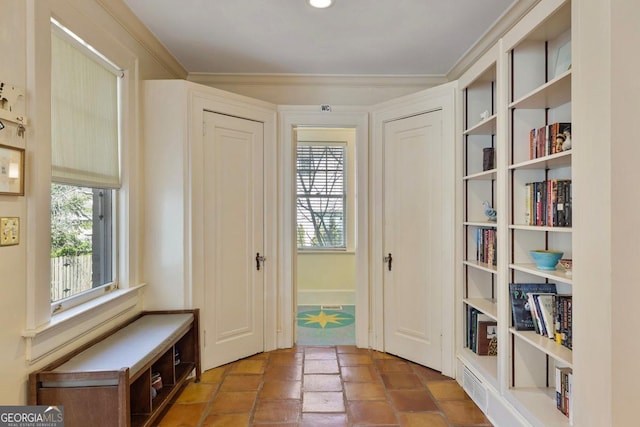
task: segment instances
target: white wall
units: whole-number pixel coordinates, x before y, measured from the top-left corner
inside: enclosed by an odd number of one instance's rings
[[[336,304],[351,305],[355,304],[356,264],[355,253],[339,253],[335,252],[319,253],[312,253],[298,252],[297,259],[297,287],[298,297],[297,304],[302,305],[309,305]]]
[[[26,397],[25,390],[26,373],[25,350],[20,333],[26,322],[26,294],[25,290],[26,276],[26,251],[25,238],[28,232],[24,227],[25,222],[26,206],[25,197],[0,196],[0,216],[15,216],[20,218],[21,222],[20,244],[16,246],[0,247],[0,325],[0,346],[4,349],[0,355],[0,363],[4,378],[3,385],[0,389],[0,404],[23,403]],[[25,3],[20,0],[2,0],[0,18],[0,51],[2,55],[0,62],[0,81],[24,87],[26,82],[25,33]],[[0,143],[25,148],[27,140],[15,136],[16,127],[3,120],[6,128],[0,132]]]

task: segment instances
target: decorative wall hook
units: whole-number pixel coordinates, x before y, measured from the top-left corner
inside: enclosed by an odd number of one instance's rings
[[[8,121],[19,125],[18,130],[18,135],[23,136],[27,124],[27,120],[23,113],[25,106],[25,94],[23,89],[11,85],[4,82],[0,81],[0,119]],[[0,129],[4,128],[4,124],[1,124]]]

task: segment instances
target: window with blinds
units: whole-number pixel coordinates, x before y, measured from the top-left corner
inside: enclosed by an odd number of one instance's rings
[[[123,72],[97,51],[55,20],[52,20],[51,33],[51,215],[51,274],[50,293],[53,313],[67,309],[99,296],[116,287],[115,258],[116,195],[120,185],[120,82]]]
[[[310,143],[299,143],[297,148],[297,245],[299,249],[346,249],[345,228],[345,213],[346,199],[345,166],[346,144]]]

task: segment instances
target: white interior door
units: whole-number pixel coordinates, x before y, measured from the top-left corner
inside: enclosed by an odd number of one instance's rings
[[[204,289],[205,301],[201,304],[205,321],[203,363],[205,370],[263,351],[264,274],[265,264],[255,258],[263,255],[264,232],[263,185],[263,123],[213,113],[204,112],[205,133],[203,147],[204,164],[203,179],[203,239]]]
[[[436,111],[387,123],[384,127],[383,220],[383,245],[385,257],[392,257],[384,265],[384,343],[385,351],[438,370],[442,370],[442,298],[443,274],[440,259],[443,222],[442,196],[443,174],[442,159],[443,145],[441,111]]]

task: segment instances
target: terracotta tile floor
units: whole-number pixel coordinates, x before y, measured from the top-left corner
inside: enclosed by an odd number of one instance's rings
[[[483,414],[455,381],[435,371],[384,353],[348,346],[334,346],[318,347],[304,346],[261,354],[204,372],[200,383],[190,382],[160,420],[159,426],[213,426],[217,427],[268,426],[307,427],[376,426],[445,427],[492,426]]]

